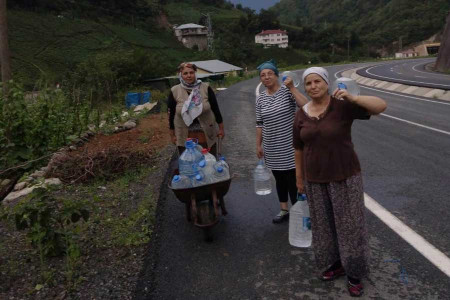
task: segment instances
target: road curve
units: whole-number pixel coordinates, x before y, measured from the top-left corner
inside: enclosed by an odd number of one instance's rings
[[[444,74],[430,71],[425,68],[425,66],[435,62],[436,58],[423,58],[425,59],[401,60],[397,60],[384,63],[380,63],[357,70],[357,74],[364,77],[380,80],[415,86],[439,89],[450,90],[450,74]]]

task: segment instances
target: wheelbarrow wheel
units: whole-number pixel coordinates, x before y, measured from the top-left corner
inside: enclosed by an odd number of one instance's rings
[[[213,241],[212,229],[209,227],[207,227],[203,229],[204,236],[204,240],[209,243]]]

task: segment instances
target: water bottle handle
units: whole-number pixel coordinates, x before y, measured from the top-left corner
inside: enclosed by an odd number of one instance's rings
[[[302,201],[306,200],[306,194],[302,194],[297,192],[297,201]]]

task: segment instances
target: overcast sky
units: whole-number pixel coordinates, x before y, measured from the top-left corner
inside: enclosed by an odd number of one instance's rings
[[[257,12],[262,8],[266,9],[270,7],[279,2],[279,0],[228,0],[231,2],[237,4],[241,3],[240,4],[245,7],[249,7],[253,9]]]

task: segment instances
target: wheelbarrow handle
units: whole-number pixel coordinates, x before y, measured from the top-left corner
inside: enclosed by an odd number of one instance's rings
[[[216,149],[217,158],[219,158],[223,155],[221,153],[222,151],[221,152],[222,144],[222,138],[223,137],[219,136],[217,142],[217,151]]]

